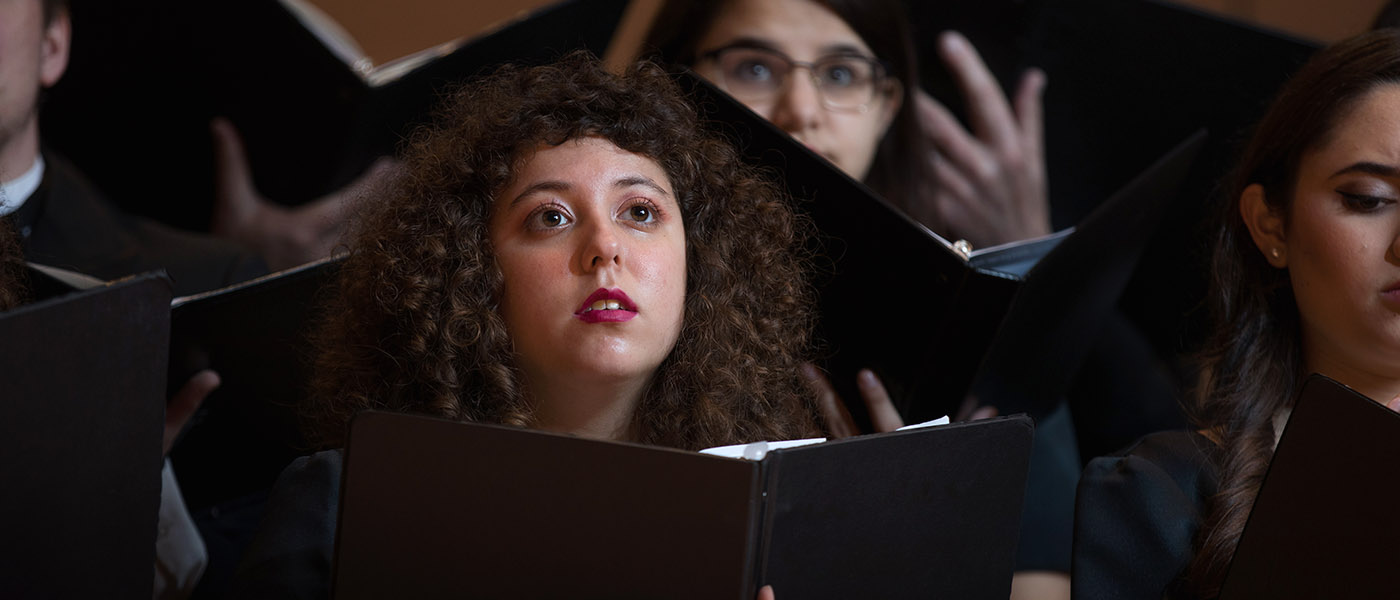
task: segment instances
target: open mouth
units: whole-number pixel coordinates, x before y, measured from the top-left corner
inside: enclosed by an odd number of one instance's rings
[[[606,322],[625,322],[635,317],[637,313],[637,307],[621,289],[612,289],[600,288],[586,299],[575,313],[576,317],[588,323]]]

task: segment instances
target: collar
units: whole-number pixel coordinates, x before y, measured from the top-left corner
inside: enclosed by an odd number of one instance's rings
[[[5,216],[18,210],[33,194],[41,184],[45,168],[43,157],[39,155],[32,166],[17,178],[8,181],[0,182],[0,216]]]

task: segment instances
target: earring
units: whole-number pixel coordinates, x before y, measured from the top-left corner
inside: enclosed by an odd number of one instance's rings
[[[1280,250],[1276,247],[1270,249],[1271,256],[1275,259],[1279,259],[1281,256]]]

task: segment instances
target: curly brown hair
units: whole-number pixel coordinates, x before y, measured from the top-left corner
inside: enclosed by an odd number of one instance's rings
[[[1202,352],[1202,370],[1192,417],[1199,427],[1213,434],[1222,451],[1213,456],[1218,470],[1218,492],[1210,499],[1184,584],[1198,597],[1216,597],[1272,456],[1275,438],[1273,418],[1280,410],[1291,406],[1307,373],[1303,364],[1299,314],[1288,271],[1271,267],[1254,243],[1239,212],[1239,199],[1248,185],[1261,184],[1268,207],[1286,218],[1289,214],[1302,155],[1326,142],[1334,128],[1366,94],[1381,85],[1400,83],[1400,30],[1383,30],[1350,38],[1318,53],[1289,80],[1255,130],[1219,208],[1212,265],[1212,291],[1215,331]]]
[[[494,197],[510,183],[516,169],[537,147],[595,135],[657,162],[670,178],[684,221],[688,271],[684,321],[678,342],[657,371],[633,415],[631,429],[639,442],[690,449],[755,440],[808,436],[817,432],[817,408],[798,370],[810,345],[814,314],[802,249],[812,226],[794,211],[779,188],[741,160],[729,142],[702,129],[695,112],[665,71],[646,61],[620,76],[609,74],[591,55],[576,53],[553,65],[525,68],[509,66],[452,93],[435,116],[434,124],[415,132],[406,147],[405,168],[381,201],[367,207],[356,227],[335,294],[315,341],[318,346],[309,416],[312,442],[324,448],[342,445],[348,419],[361,410],[378,409],[425,414],[451,419],[531,426],[535,417],[515,360],[510,333],[498,311],[504,282],[487,235]]]

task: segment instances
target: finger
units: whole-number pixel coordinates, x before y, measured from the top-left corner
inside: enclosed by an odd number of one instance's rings
[[[398,172],[402,165],[401,161],[388,157],[380,157],[373,162],[361,175],[345,187],[326,195],[309,205],[319,216],[340,221],[344,219],[354,201],[377,188]]]
[[[857,376],[857,383],[870,414],[873,426],[876,432],[888,432],[896,430],[904,425],[902,418],[893,404],[887,391],[873,372],[868,369],[862,369]]]
[[[775,594],[772,585],[765,585],[760,590],[757,596],[758,600],[775,600]]]
[[[836,438],[851,437],[859,433],[849,412],[829,381],[812,363],[804,363],[801,368],[802,375],[807,381],[810,389],[816,394],[820,410],[827,425],[827,429],[831,437]]]
[[[965,98],[974,131],[979,138],[998,147],[1009,147],[1019,141],[1018,128],[1011,109],[999,84],[969,41],[959,33],[949,31],[942,34],[939,41],[940,55],[952,71]]]
[[[1025,162],[1029,165],[1041,165],[1044,150],[1043,141],[1043,93],[1047,79],[1043,71],[1033,68],[1024,73],[1016,94],[1015,103],[1016,116],[1020,126],[1021,138],[1025,148],[1030,155]]]
[[[978,420],[992,418],[998,416],[999,412],[995,406],[984,406],[978,408],[972,412],[968,420]]]
[[[163,453],[168,454],[180,432],[193,414],[208,395],[222,384],[219,375],[213,370],[205,369],[192,376],[168,401],[166,405],[163,441]]]
[[[1391,410],[1396,412],[1400,412],[1400,396],[1397,396],[1391,400],[1384,405]]]
[[[960,171],[955,168],[942,156],[935,153],[929,159],[938,189],[943,192],[945,202],[949,199],[954,200],[957,205],[964,206],[980,207],[986,204],[978,198],[973,184]]]
[[[221,227],[228,228],[248,220],[256,209],[256,194],[252,181],[252,175],[241,138],[236,129],[227,119],[221,117],[211,120],[210,127],[214,145],[216,195],[215,200],[214,227],[217,232]]]
[[[969,135],[948,109],[931,97],[921,93],[918,101],[921,129],[939,153],[951,163],[951,167],[958,170],[971,180],[986,181],[996,177],[998,169],[997,163],[980,142]]]

